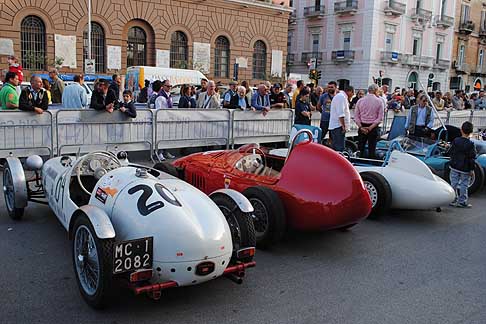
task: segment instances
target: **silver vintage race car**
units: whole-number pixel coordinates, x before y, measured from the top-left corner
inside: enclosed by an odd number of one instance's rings
[[[189,184],[156,169],[128,163],[125,152],[119,152],[118,156],[111,152],[97,151],[80,157],[64,156],[53,158],[44,163],[40,157],[35,155],[28,157],[23,166],[19,158],[11,157],[6,159],[3,176],[3,187],[7,210],[12,218],[21,219],[28,201],[48,204],[68,232],[72,241],[73,265],[80,292],[88,304],[97,308],[104,306],[109,302],[115,281],[125,282],[136,294],[147,293],[153,298],[159,299],[162,289],[173,287],[198,284],[223,275],[238,283],[242,282],[246,268],[254,266],[255,234],[252,219],[253,208],[248,200],[238,192],[227,189],[215,191],[209,197]],[[24,168],[33,176],[27,180]]]

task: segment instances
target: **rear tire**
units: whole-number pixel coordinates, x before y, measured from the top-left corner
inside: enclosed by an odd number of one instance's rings
[[[237,259],[237,250],[256,246],[256,238],[254,225],[252,219],[252,214],[242,212],[236,203],[229,197],[225,195],[219,194],[212,198],[212,199],[222,212],[226,219],[230,228],[233,245],[233,251],[230,263],[233,264],[239,261],[246,262],[250,262],[253,260],[253,256],[242,259]]]
[[[114,239],[106,239],[102,240],[97,237],[92,225],[87,216],[81,215],[77,217],[73,226],[72,244],[73,262],[74,271],[80,292],[83,298],[91,307],[99,309],[107,306],[112,297],[113,276],[112,272],[113,262],[113,253]]]
[[[469,195],[471,195],[478,191],[482,188],[484,183],[485,177],[484,171],[481,165],[477,162],[475,162],[474,176],[474,180],[472,184],[468,187],[468,191]]]
[[[281,240],[285,233],[286,227],[286,219],[284,207],[277,193],[269,188],[258,186],[246,189],[243,193],[250,201],[254,209],[253,222],[255,227],[257,247],[262,248],[266,248],[275,243]]]
[[[163,162],[159,162],[154,165],[153,168],[160,171],[171,175],[177,178],[180,178],[180,175],[178,169],[169,162],[165,161],[161,161]]]
[[[372,210],[369,216],[370,219],[377,219],[381,218],[390,210],[392,201],[392,192],[389,184],[385,178],[381,174],[374,172],[361,172],[360,175],[370,196],[372,203]]]
[[[7,211],[10,217],[14,220],[20,220],[23,216],[24,212],[24,208],[17,208],[15,201],[16,190],[15,185],[13,182],[12,172],[10,167],[9,167],[8,163],[5,163],[3,173],[3,184],[4,198]]]

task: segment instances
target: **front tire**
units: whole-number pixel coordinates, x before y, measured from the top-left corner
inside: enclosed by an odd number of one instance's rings
[[[277,193],[271,189],[261,186],[251,187],[243,191],[243,195],[247,197],[254,209],[254,217],[253,221],[256,233],[256,238],[257,246],[261,248],[266,248],[275,243],[281,240],[285,233],[286,227],[286,219],[284,207]]]
[[[250,262],[253,260],[253,256],[242,259],[237,259],[237,251],[241,249],[256,246],[256,238],[254,225],[252,219],[251,213],[246,213],[242,212],[236,203],[230,198],[224,195],[217,195],[212,199],[220,209],[227,220],[231,233],[233,245],[233,251],[230,263],[233,264],[239,261],[245,262]]]
[[[24,208],[17,208],[15,201],[15,193],[16,195],[15,185],[13,180],[12,173],[10,166],[6,163],[4,168],[3,175],[3,187],[5,203],[7,211],[10,217],[14,220],[20,220],[23,216],[24,212]]]
[[[392,193],[391,188],[389,184],[385,178],[381,174],[374,172],[362,172],[360,175],[369,194],[372,202],[372,210],[369,216],[370,219],[378,219],[382,217],[390,210],[392,201]]]
[[[87,216],[81,214],[75,221],[73,228],[73,239],[72,243],[73,259],[73,264],[76,278],[82,297],[88,304],[94,308],[104,308],[108,303],[111,295],[113,278],[112,275],[114,239],[108,239],[102,240],[97,237],[92,225]]]

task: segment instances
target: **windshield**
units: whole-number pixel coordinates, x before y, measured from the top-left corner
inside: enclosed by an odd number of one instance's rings
[[[404,150],[408,153],[425,156],[428,151],[430,145],[434,144],[436,142],[435,141],[427,138],[413,137],[407,137],[399,136],[401,137],[397,137],[397,139]]]

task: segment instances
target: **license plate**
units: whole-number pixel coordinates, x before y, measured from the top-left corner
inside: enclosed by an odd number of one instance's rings
[[[113,273],[118,274],[143,269],[151,269],[153,260],[153,237],[147,237],[145,238],[121,242],[115,245],[113,255]]]

